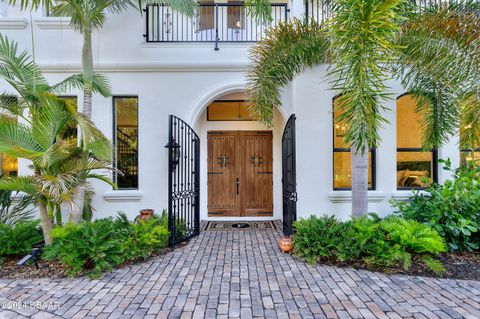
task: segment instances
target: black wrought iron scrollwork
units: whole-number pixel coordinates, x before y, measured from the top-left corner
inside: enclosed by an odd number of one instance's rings
[[[169,190],[168,217],[170,237],[170,245],[174,245],[199,234],[200,228],[200,208],[199,204],[200,192],[200,140],[198,136],[192,128],[178,117],[170,115],[169,120],[169,141],[166,146],[169,152]]]
[[[283,195],[283,229],[284,235],[289,236],[293,234],[293,223],[296,219],[297,200],[296,181],[296,156],[295,133],[295,116],[294,114],[290,116],[285,127],[282,138],[282,173]]]

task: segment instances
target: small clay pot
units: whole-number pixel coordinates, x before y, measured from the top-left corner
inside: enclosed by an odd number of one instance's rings
[[[278,240],[278,243],[279,247],[283,254],[286,253],[291,253],[291,252],[293,248],[293,241],[290,237],[284,236]]]
[[[138,215],[135,219],[136,222],[141,222],[141,221],[150,219],[153,217],[154,211],[153,209],[144,209],[140,210],[140,215]]]

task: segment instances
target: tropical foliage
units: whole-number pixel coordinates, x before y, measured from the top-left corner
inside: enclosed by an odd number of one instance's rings
[[[34,209],[32,205],[35,203],[34,197],[27,195],[19,194],[15,194],[11,191],[0,190],[0,224],[5,224],[13,226],[21,222],[30,220],[33,217]]]
[[[379,129],[386,121],[382,115],[385,111],[381,102],[391,94],[385,83],[387,78],[393,77],[401,80],[407,90],[420,100],[418,111],[422,114],[423,142],[425,148],[438,147],[462,126],[462,148],[468,148],[479,145],[480,119],[479,69],[478,30],[480,23],[479,6],[472,2],[419,9],[402,0],[338,0],[333,7],[333,18],[319,25],[295,21],[282,24],[268,32],[265,41],[258,43],[251,51],[252,66],[250,70],[248,90],[251,98],[253,112],[267,124],[272,124],[273,108],[280,105],[279,93],[284,86],[306,68],[330,61],[332,66],[328,74],[332,80],[331,86],[341,95],[343,101],[336,106],[341,113],[341,118],[348,127],[346,138],[353,148],[352,167],[352,178],[359,178],[359,182],[353,182],[353,214],[367,214],[366,200],[368,183],[367,170],[360,170],[359,161],[366,162],[367,150],[380,142]]]
[[[390,217],[383,219],[374,216],[355,218],[347,222],[341,222],[332,216],[317,217],[312,216],[307,219],[302,219],[294,224],[297,231],[294,236],[294,253],[310,263],[314,263],[322,261],[333,262],[355,262],[359,260],[369,267],[376,268],[402,268],[409,271],[413,262],[422,263],[429,269],[438,274],[444,271],[442,264],[433,257],[446,250],[445,244],[439,234],[434,230],[427,226],[417,222],[403,219],[398,217]]]
[[[135,259],[146,258],[168,246],[168,234],[167,225],[163,224],[161,219],[157,217],[136,224],[129,222],[125,214],[121,213],[116,219],[110,218],[96,220],[92,222],[84,222],[77,224],[68,224],[64,227],[54,229],[52,233],[53,243],[44,254],[47,259],[57,259],[65,265],[69,274],[73,276],[86,272],[91,277],[99,277],[103,271],[110,271],[114,267]]]
[[[41,243],[43,239],[42,233],[39,227],[39,221],[23,221],[14,225],[0,224],[0,259],[7,256],[24,255],[30,253],[33,245]]]
[[[0,34],[0,77],[10,85],[12,91],[0,95],[0,108],[19,119],[14,121],[11,117],[0,117],[0,152],[15,157],[27,159],[31,162],[33,175],[4,178],[0,180],[0,190],[20,191],[34,197],[39,208],[41,222],[46,244],[50,243],[49,231],[55,218],[60,221],[60,204],[67,203],[74,207],[83,207],[84,196],[79,197],[77,189],[84,186],[84,181],[90,178],[97,178],[110,183],[108,177],[97,173],[97,170],[111,169],[111,144],[87,117],[77,112],[75,106],[57,97],[56,93],[78,82],[74,76],[54,86],[49,85],[38,66],[34,62],[27,52],[18,52],[17,44]],[[71,127],[79,127],[78,136],[83,141],[79,147],[77,140],[71,136]],[[81,214],[81,210],[73,209],[70,216],[77,214]],[[96,81],[96,87],[102,87],[102,83]]]
[[[453,176],[453,180],[448,180],[443,184],[432,184],[422,192],[415,191],[412,198],[408,202],[396,201],[393,202],[399,213],[405,218],[412,219],[423,223],[436,230],[444,239],[448,245],[449,250],[453,251],[464,250],[472,251],[480,248],[480,170],[480,166],[474,162],[469,163],[467,166],[456,169],[451,169],[451,161],[442,161],[445,170],[451,172]]]

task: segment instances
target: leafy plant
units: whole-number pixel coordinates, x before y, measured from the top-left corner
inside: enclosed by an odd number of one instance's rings
[[[31,206],[35,203],[35,199],[31,196],[27,195],[19,195],[13,196],[13,191],[8,191],[0,190],[0,224],[16,225],[21,222],[31,220],[33,216],[34,210]]]
[[[452,173],[452,179],[447,181],[443,184],[432,184],[422,193],[417,191],[413,193],[413,197],[408,202],[398,201],[392,201],[393,206],[397,208],[398,212],[402,217],[415,220],[425,224],[436,230],[445,240],[448,245],[450,251],[465,250],[471,251],[480,248],[480,167],[478,163],[472,162],[465,166],[457,169],[451,169],[451,160],[440,160],[444,165],[443,169]]]
[[[41,230],[40,230],[38,221],[25,221],[15,224],[17,225],[0,224],[0,257],[3,257],[13,255],[21,255],[30,253],[33,245],[40,243],[43,239]]]
[[[354,262],[362,262],[367,265],[377,268],[402,266],[406,271],[411,268],[413,258],[423,263],[428,269],[438,274],[443,271],[443,266],[433,257],[446,250],[443,240],[436,231],[421,223],[396,217],[389,217],[381,219],[374,215],[367,217],[355,218],[347,222],[341,222],[332,216],[317,217],[313,216],[296,222],[295,226],[297,231],[294,236],[294,252],[303,259],[311,263],[323,261]]]
[[[159,218],[155,218],[137,223],[131,223],[125,213],[120,213],[116,219],[110,218],[96,220],[92,222],[84,222],[77,224],[68,224],[62,228],[55,228],[51,233],[53,241],[51,246],[47,247],[44,258],[60,260],[66,267],[69,275],[76,276],[85,271],[92,278],[100,276],[102,272],[111,270],[115,267],[128,261],[147,257],[160,250],[168,245],[168,229],[162,225]]]

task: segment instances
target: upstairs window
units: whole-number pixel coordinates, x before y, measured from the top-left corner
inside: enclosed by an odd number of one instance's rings
[[[114,181],[118,186],[119,189],[138,189],[139,185],[138,176],[138,97],[113,97],[114,119],[114,133],[115,155],[114,162],[115,168],[122,172],[114,174]]]
[[[401,96],[397,99],[396,108],[397,146],[397,189],[421,189],[426,187],[429,183],[437,181],[437,162],[438,156],[436,150],[424,150],[422,147],[422,129],[420,125],[422,114],[416,111],[418,101],[412,95],[406,94]]]
[[[351,182],[351,150],[350,145],[345,142],[345,136],[348,130],[348,125],[339,120],[340,113],[337,109],[339,101],[339,97],[335,97],[333,103],[334,103],[333,114],[333,190],[351,190],[352,185]],[[373,190],[376,188],[375,181],[375,169],[376,149],[371,149],[369,152],[368,185],[369,190]]]

